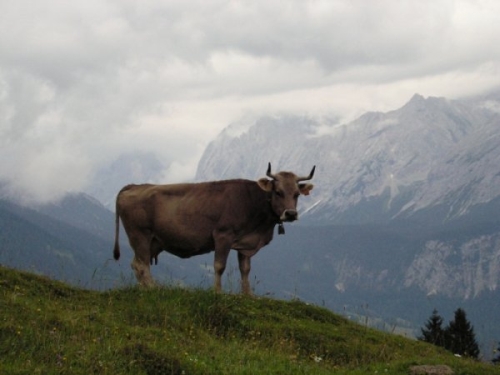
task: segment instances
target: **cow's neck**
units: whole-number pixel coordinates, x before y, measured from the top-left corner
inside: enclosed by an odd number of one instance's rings
[[[270,193],[267,193],[267,203],[268,201],[270,211],[275,218],[276,222],[275,224],[278,224],[278,234],[280,235],[284,235],[285,233],[284,225],[282,220],[280,218],[274,211],[272,207],[272,202],[271,204],[272,196],[272,192],[268,192]]]

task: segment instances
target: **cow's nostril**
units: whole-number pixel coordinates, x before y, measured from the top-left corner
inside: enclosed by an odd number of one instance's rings
[[[285,210],[284,214],[285,218],[285,220],[291,221],[296,220],[298,215],[296,210],[290,209],[289,210]]]

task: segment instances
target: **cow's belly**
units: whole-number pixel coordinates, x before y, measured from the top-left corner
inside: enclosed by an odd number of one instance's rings
[[[188,249],[170,247],[165,249],[168,252],[179,257],[184,259],[189,258],[193,256],[205,254],[210,252],[214,250],[213,248]]]
[[[166,235],[165,233],[164,233],[154,235],[161,245],[162,250],[166,251],[181,258],[189,258],[193,256],[208,253],[214,250],[214,242],[212,236],[194,236],[178,237],[171,235]]]
[[[255,253],[261,248],[269,243],[272,237],[272,230],[270,235],[264,235],[261,233],[252,233],[245,235],[233,242],[232,248],[239,251],[243,252],[243,251]]]

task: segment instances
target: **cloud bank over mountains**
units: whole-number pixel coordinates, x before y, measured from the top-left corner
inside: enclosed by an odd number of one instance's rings
[[[98,0],[75,1],[45,0],[34,2],[22,0],[2,3],[0,15],[0,181],[8,193],[21,196],[28,201],[44,201],[57,199],[68,191],[83,190],[99,169],[111,164],[126,152],[154,152],[168,168],[162,172],[166,182],[191,179],[194,175],[198,161],[207,144],[227,125],[242,118],[284,113],[335,117],[346,123],[369,110],[385,111],[400,107],[416,92],[429,96],[461,97],[485,92],[500,85],[500,50],[494,47],[500,43],[500,3],[493,1],[425,1],[406,3],[384,1],[371,4],[361,1],[259,1],[251,2],[218,0],[181,2],[152,0],[143,2]]]

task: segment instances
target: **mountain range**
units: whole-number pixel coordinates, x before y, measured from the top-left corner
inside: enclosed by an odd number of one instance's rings
[[[286,236],[278,236],[252,260],[253,287],[258,294],[270,294],[280,298],[297,298],[326,306],[339,312],[365,316],[400,327],[418,328],[436,307],[446,318],[458,307],[465,308],[485,347],[500,340],[500,327],[495,323],[500,309],[500,127],[500,91],[486,95],[458,100],[414,95],[403,107],[386,113],[370,112],[349,123],[338,123],[335,118],[317,118],[310,116],[269,116],[229,124],[208,146],[198,164],[195,181],[241,178],[257,179],[264,176],[270,161],[274,172],[287,169],[304,176],[316,165],[312,195],[299,198],[299,222],[287,225]],[[126,154],[97,174],[94,182],[85,193],[68,196],[57,204],[26,208],[7,201],[0,201],[0,263],[47,273],[85,286],[106,288],[133,281],[129,265],[132,251],[127,248],[125,233],[121,231],[123,261],[110,261],[114,232],[113,198],[121,186],[131,182],[154,182],[164,168],[152,154]],[[162,252],[158,266],[153,267],[155,278],[183,285],[212,285],[212,255],[183,260]],[[237,289],[237,268],[232,257],[225,288]]]
[[[370,112],[347,124],[339,124],[325,127],[324,120],[307,117],[264,117],[245,129],[237,123],[228,127],[207,148],[199,163],[196,180],[206,180],[247,176],[254,178],[264,175],[267,164],[270,160],[275,169],[290,169],[299,174],[308,172],[313,164],[317,164],[316,189],[310,199],[302,203],[304,214],[314,222],[348,224],[376,222],[380,223],[402,218],[415,218],[425,212],[432,212],[431,219],[437,223],[462,216],[482,204],[489,203],[500,194],[500,94],[496,93],[484,97],[465,100],[448,100],[444,98],[424,98],[416,93],[402,108],[385,113]]]

